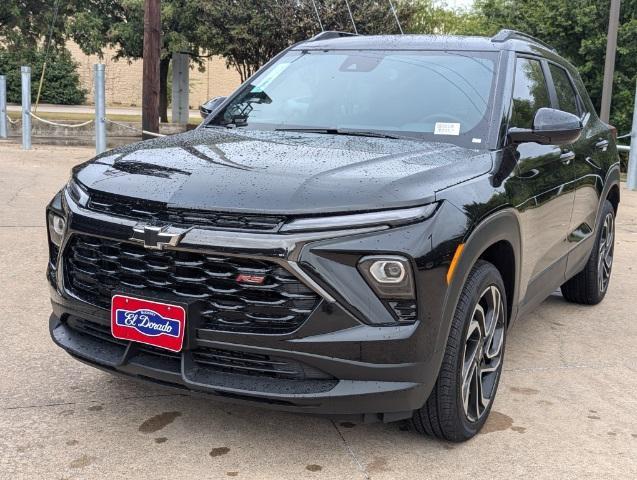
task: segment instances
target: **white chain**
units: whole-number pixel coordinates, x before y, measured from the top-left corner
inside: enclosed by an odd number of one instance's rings
[[[140,132],[143,134],[152,136],[157,137],[165,137],[166,135],[158,133],[148,131],[141,129],[136,128],[131,126],[108,119],[105,119],[106,122],[131,130],[138,132]]]
[[[30,116],[31,116],[41,122],[47,124],[54,126],[69,128],[80,128],[89,125],[95,121],[92,119],[88,121],[78,124],[65,124],[53,122],[42,118],[31,112],[29,112]],[[166,135],[158,133],[152,132],[137,128],[133,127],[129,125],[113,121],[109,119],[105,119],[106,122],[131,130],[147,135],[157,137],[165,137]],[[7,114],[6,117],[8,121],[11,125],[17,125],[22,120],[19,118],[13,121]]]
[[[21,119],[19,118],[16,120],[12,120],[9,116],[8,114],[4,114],[6,115],[6,119],[8,120],[9,124],[14,125],[18,124],[19,123]]]
[[[47,124],[54,126],[64,127],[67,128],[80,128],[86,126],[87,126],[94,122],[94,120],[92,119],[86,122],[85,122],[78,124],[63,124],[50,121],[37,116],[37,115],[31,112],[29,112],[30,116],[31,116],[41,122]]]

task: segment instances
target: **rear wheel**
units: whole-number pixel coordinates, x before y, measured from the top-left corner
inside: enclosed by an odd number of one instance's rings
[[[424,406],[414,413],[412,420],[416,431],[450,441],[464,441],[474,436],[484,424],[494,401],[502,369],[506,332],[506,295],[502,279],[498,271],[492,264],[480,260],[474,266],[467,279],[457,305],[441,369],[433,390]]]
[[[560,287],[564,298],[574,303],[593,305],[600,303],[604,298],[608,289],[611,277],[614,254],[615,226],[615,212],[611,203],[607,199],[604,203],[596,241],[587,264],[581,272]]]

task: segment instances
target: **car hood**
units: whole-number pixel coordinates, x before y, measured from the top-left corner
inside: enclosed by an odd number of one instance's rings
[[[192,132],[129,145],[108,152],[74,168],[75,179],[90,190],[161,202],[179,208],[242,212],[290,214],[313,214],[331,212],[366,211],[421,205],[435,200],[436,192],[488,172],[493,164],[490,152],[467,149],[447,144],[411,140],[300,133],[202,128]]]

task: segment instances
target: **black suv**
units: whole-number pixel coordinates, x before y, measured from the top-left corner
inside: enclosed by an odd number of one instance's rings
[[[480,430],[492,406],[501,373],[507,330],[511,323],[560,287],[566,301],[596,305],[607,293],[613,260],[614,220],[619,201],[619,166],[613,128],[600,121],[575,69],[548,46],[519,32],[503,31],[492,38],[409,36],[352,36],[330,31],[283,51],[229,97],[215,101],[207,118],[198,130],[112,150],[74,168],[71,180],[47,207],[50,259],[48,271],[53,307],[49,328],[54,341],[77,359],[107,371],[232,400],[286,410],[356,417],[362,421],[411,419],[418,431],[453,441],[467,440]]]

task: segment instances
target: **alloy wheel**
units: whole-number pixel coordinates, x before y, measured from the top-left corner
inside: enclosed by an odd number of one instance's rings
[[[501,292],[497,286],[491,285],[482,294],[473,311],[465,338],[462,374],[462,398],[465,415],[469,421],[476,422],[481,419],[487,410],[495,395],[496,385],[502,362],[505,330],[505,313]]]
[[[602,293],[606,291],[608,287],[610,279],[613,261],[615,229],[614,215],[612,213],[608,213],[604,220],[600,240],[598,260],[598,283],[599,291]]]

